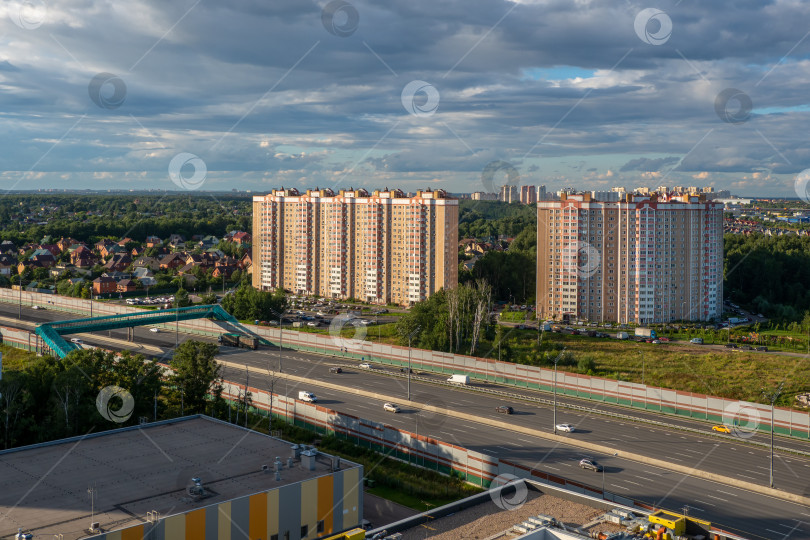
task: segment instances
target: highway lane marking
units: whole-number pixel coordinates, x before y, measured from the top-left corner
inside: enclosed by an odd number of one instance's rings
[[[645,477],[641,476],[637,476],[635,477],[649,482],[653,482],[655,480]]]
[[[636,439],[634,440],[639,440],[639,437],[637,437],[629,435],[625,435],[625,438]]]
[[[686,451],[702,455],[706,452],[694,450],[685,448],[684,451]]]
[[[544,465],[544,467],[550,469],[558,471],[560,471],[560,469],[549,465]]]
[[[736,497],[739,495],[732,493],[726,492],[718,489],[717,492],[725,494],[731,496]]]
[[[779,535],[782,535],[782,532],[778,531],[776,531],[769,529],[766,528],[765,530],[772,533]]]
[[[695,501],[700,503],[706,505],[714,507],[717,505],[710,503],[708,503],[708,502],[696,499],[695,500]],[[694,509],[702,511],[706,511],[699,508],[690,506],[690,509]]]
[[[638,486],[641,486],[641,484],[631,481],[622,479],[621,481]]]
[[[612,487],[625,490],[627,491],[631,491],[631,488],[624,486],[613,484],[611,484]]]
[[[680,460],[682,459],[667,456],[667,459],[681,462],[684,460]]]
[[[688,457],[689,458],[693,457],[693,456],[685,454],[680,453],[678,452],[674,452],[674,454],[684,457]]]
[[[533,443],[536,441],[533,441],[525,439],[518,437],[517,439],[527,443]]]
[[[757,480],[756,478],[745,475],[739,473],[736,475],[742,477],[747,478],[753,480]]]
[[[723,502],[729,502],[728,500],[718,497],[708,494],[706,494],[707,497],[722,501]]]

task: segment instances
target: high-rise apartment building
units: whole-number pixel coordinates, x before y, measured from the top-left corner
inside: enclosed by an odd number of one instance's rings
[[[723,205],[707,200],[703,194],[627,195],[619,203],[595,200],[590,193],[562,194],[559,201],[538,202],[537,267],[536,309],[540,317],[558,319],[585,319],[591,321],[646,324],[682,320],[708,320],[721,316],[723,291]]]
[[[537,202],[535,186],[531,185],[525,185],[520,187],[520,202],[524,204],[533,204]]]
[[[392,303],[407,305],[423,300],[440,289],[456,287],[458,272],[458,200],[450,197],[442,190],[424,190],[409,198],[400,190],[368,191],[361,189],[342,190],[336,194],[331,189],[311,190],[301,193],[294,189],[278,189],[265,196],[253,196],[253,286],[263,290],[281,288],[296,293],[342,299],[353,298],[381,304]]]
[[[518,186],[514,185],[507,184],[500,187],[499,200],[503,202],[511,203],[515,202],[519,202],[519,197]]]

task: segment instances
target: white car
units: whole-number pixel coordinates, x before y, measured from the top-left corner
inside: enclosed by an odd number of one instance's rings
[[[158,333],[159,331],[159,329],[155,327],[151,328],[148,330],[153,333]]]
[[[33,305],[32,308],[33,309],[35,310],[44,309],[42,308],[41,307],[37,305]]]
[[[77,344],[82,344],[83,342],[81,339],[77,338],[71,338],[71,342]]]
[[[571,424],[557,424],[556,426],[556,430],[562,432],[566,432],[570,433],[575,431],[575,427]]]
[[[369,369],[373,368],[372,367],[371,363],[365,362],[359,365],[360,368]]]
[[[396,413],[400,412],[400,407],[397,405],[393,403],[387,402],[389,403],[385,403],[383,407],[385,411],[390,412]]]

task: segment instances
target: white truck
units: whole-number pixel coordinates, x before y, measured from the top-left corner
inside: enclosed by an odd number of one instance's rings
[[[629,339],[629,336],[627,332],[619,332],[616,334],[616,338],[620,340],[625,340]]]
[[[298,399],[301,401],[314,403],[317,402],[317,398],[313,393],[306,391],[299,391],[298,395]]]
[[[544,322],[540,323],[540,330],[545,331],[551,331],[552,327],[550,323],[546,321],[547,322]]]
[[[448,383],[459,384],[465,385],[469,384],[469,376],[465,375],[456,375],[458,374],[450,376],[447,380]]]
[[[638,337],[656,339],[657,336],[656,331],[648,328],[644,328],[638,327],[640,328],[635,328],[635,336]]]

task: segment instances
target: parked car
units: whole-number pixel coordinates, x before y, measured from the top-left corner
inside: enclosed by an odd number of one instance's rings
[[[690,343],[695,344],[702,344],[704,343],[703,338],[697,337],[696,338],[692,338],[690,341]]]
[[[566,432],[570,433],[575,431],[575,427],[571,424],[564,423],[562,424],[558,424],[556,425],[556,429],[557,431]]]
[[[655,344],[660,344],[661,342],[660,340],[656,339],[652,340],[650,340],[650,343]]]
[[[388,402],[386,403],[385,403],[383,407],[385,411],[390,412],[396,413],[400,412],[400,407],[396,404]]]
[[[755,348],[756,351],[760,351],[767,352],[768,350],[767,346],[759,346]]]
[[[367,362],[362,362],[364,363],[359,364],[359,367],[365,369],[371,369],[372,367],[372,365],[371,364]]]
[[[497,413],[512,414],[513,414],[514,410],[511,406],[504,405],[500,405],[502,406],[497,406],[496,409],[495,409]]]
[[[583,458],[579,463],[580,467],[584,469],[588,469],[592,470],[596,472],[602,472],[604,467],[595,460],[591,458]]]
[[[731,433],[731,430],[728,426],[724,425],[715,425],[712,427],[712,431],[729,434]]]
[[[156,327],[152,327],[154,328],[150,328],[149,331],[153,333],[158,333],[159,331],[160,330]]]
[[[77,338],[71,338],[70,342],[77,344],[82,344],[83,342],[81,339]]]
[[[45,309],[37,305],[33,305],[32,308],[32,309],[36,310],[43,309]]]
[[[329,371],[331,372],[329,373],[342,373],[342,368],[340,367],[334,366],[336,367],[330,367]]]

